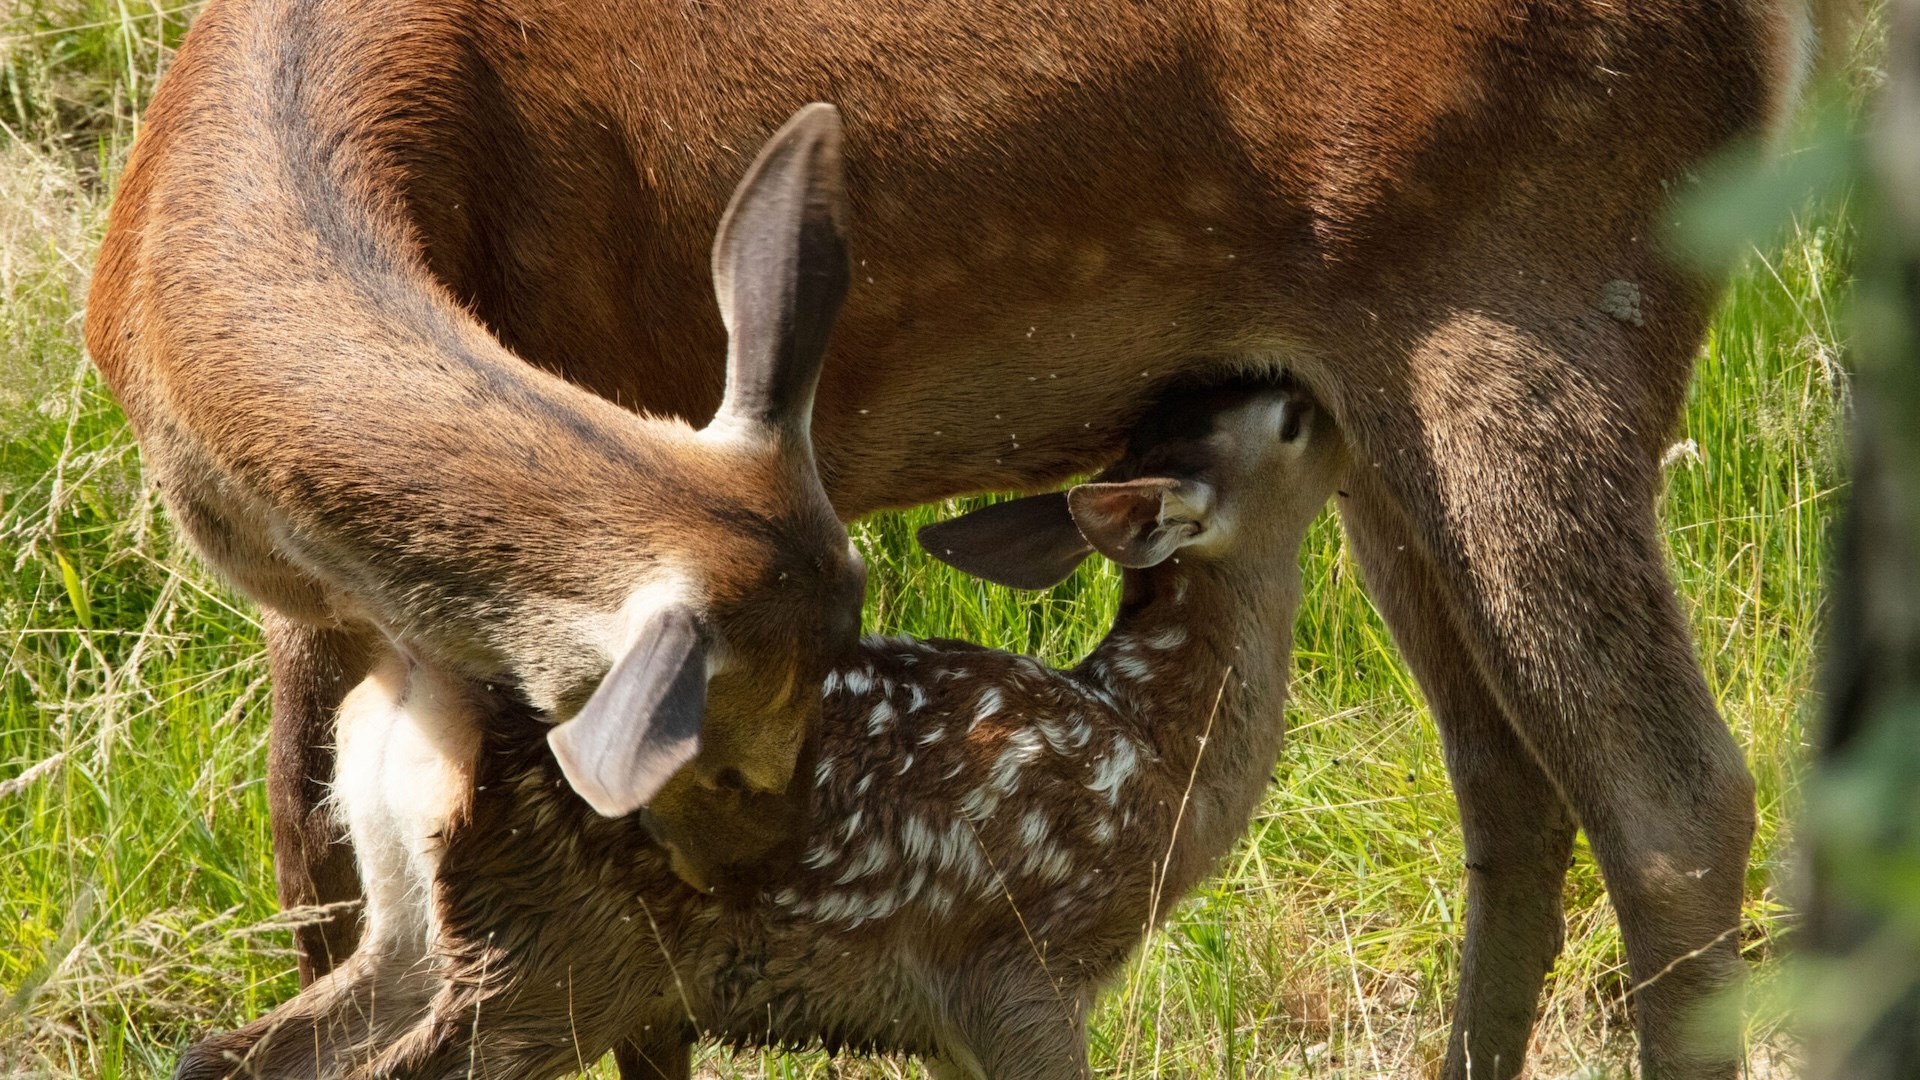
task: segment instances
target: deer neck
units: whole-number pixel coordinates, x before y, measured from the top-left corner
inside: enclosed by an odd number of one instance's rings
[[[1190,811],[1182,837],[1210,857],[1233,842],[1264,791],[1282,743],[1292,624],[1301,589],[1296,550],[1239,554],[1227,560],[1184,559],[1125,574],[1121,611],[1111,632],[1077,669],[1109,695],[1135,727],[1136,736],[1155,751],[1164,769],[1188,790]]]

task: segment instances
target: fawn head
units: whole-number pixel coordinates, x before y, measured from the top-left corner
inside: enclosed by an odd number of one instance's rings
[[[674,482],[685,505],[659,559],[668,569],[631,594],[619,615],[613,665],[575,715],[551,730],[548,741],[572,787],[604,816],[621,816],[644,805],[671,815],[662,788],[691,761],[687,785],[782,793],[819,721],[819,685],[833,661],[856,645],[866,572],[826,494],[815,466],[809,429],[813,399],[830,330],[848,285],[840,119],[833,107],[817,103],[802,109],[768,142],[741,182],[719,226],[713,250],[714,287],[730,340],[723,405],[707,427],[676,441]]]
[[[1132,429],[1124,456],[1092,481],[1062,491],[999,503],[921,529],[918,540],[931,555],[977,577],[1018,588],[1039,589],[1055,585],[1096,550],[1128,570],[1152,568],[1175,556],[1207,560],[1266,555],[1270,543],[1294,543],[1327,500],[1343,460],[1342,442],[1330,419],[1296,383],[1284,378],[1175,389],[1162,397]]]

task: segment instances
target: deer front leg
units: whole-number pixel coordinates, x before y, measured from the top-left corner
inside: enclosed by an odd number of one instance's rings
[[[352,847],[324,800],[335,773],[336,720],[342,699],[370,670],[373,652],[364,636],[349,630],[318,628],[268,611],[263,617],[273,690],[267,781],[278,898],[283,909],[344,903],[363,896]],[[358,915],[349,909],[297,927],[294,936],[301,985],[308,986],[352,953],[360,931]]]
[[[417,1024],[442,988],[441,966],[429,951],[436,924],[430,896],[431,874],[446,831],[466,803],[478,733],[468,721],[461,684],[390,655],[343,700],[338,711],[336,800],[354,842],[360,879],[367,893],[364,939],[345,965],[314,983],[292,1001],[240,1031],[205,1042],[188,1052],[179,1076],[202,1080],[231,1076],[338,1078],[378,1057],[394,1036]]]

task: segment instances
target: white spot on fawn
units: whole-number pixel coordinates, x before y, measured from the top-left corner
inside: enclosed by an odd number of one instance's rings
[[[903,857],[908,863],[919,863],[933,860],[938,852],[939,839],[931,827],[917,816],[908,816],[902,822],[900,828],[900,840]]]
[[[1184,627],[1176,624],[1170,624],[1159,631],[1142,639],[1149,648],[1162,651],[1174,649],[1186,643],[1188,639],[1188,634]]]
[[[1042,741],[1040,733],[1029,728],[1016,731],[1008,736],[1005,746],[991,768],[990,783],[996,789],[1004,793],[1011,793],[1017,786],[1020,769],[1030,763],[1038,756]]]
[[[841,825],[840,834],[845,842],[850,842],[858,835],[864,811],[856,808]]]
[[[932,868],[930,864],[924,863],[917,867],[900,892],[901,902],[909,901],[921,894],[925,888],[931,876]]]
[[[966,821],[955,820],[950,824],[941,846],[939,867],[944,872],[953,873],[981,884],[987,875],[987,865],[979,849],[978,841],[972,829]]]
[[[896,893],[877,896],[868,901],[866,909],[853,915],[849,921],[849,929],[863,922],[884,918],[892,914],[902,906],[909,897]]]
[[[962,799],[958,809],[967,818],[976,823],[985,821],[997,809],[1000,799],[999,793],[989,787],[981,787],[975,789]]]
[[[1065,880],[1072,874],[1072,863],[1066,852],[1059,848],[1051,847],[1043,850],[1037,849],[1029,852],[1025,862],[1027,872],[1045,883],[1054,884]]]
[[[872,841],[867,844],[856,857],[848,861],[847,865],[834,881],[839,885],[846,885],[857,879],[877,872],[886,864],[888,851],[879,841]]]
[[[870,736],[878,736],[893,722],[896,716],[893,706],[887,700],[883,699],[876,703],[870,712],[867,721],[867,731]]]
[[[1084,746],[1087,735],[1086,725],[1080,724],[1070,729],[1044,720],[1036,723],[1035,727],[1045,740],[1048,746],[1055,754],[1064,756]]]
[[[1021,839],[1023,844],[1030,849],[1040,847],[1047,842],[1050,831],[1050,824],[1042,811],[1036,808],[1028,810],[1021,820]]]
[[[817,920],[825,922],[836,922],[851,918],[862,903],[860,898],[848,893],[832,893],[819,898],[810,905],[811,913]]]
[[[979,699],[974,720],[975,725],[998,712],[1002,704],[1002,696],[998,688],[989,687],[981,695]]]
[[[1106,793],[1110,803],[1117,805],[1119,801],[1120,789],[1135,769],[1138,759],[1138,752],[1133,742],[1124,736],[1115,737],[1110,753],[1095,766],[1093,779],[1086,785],[1089,790]]]
[[[1085,748],[1090,741],[1093,731],[1092,726],[1084,719],[1077,719],[1070,734],[1071,744],[1076,749]]]

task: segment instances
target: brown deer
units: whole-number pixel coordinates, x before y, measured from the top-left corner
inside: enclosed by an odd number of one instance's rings
[[[1044,1080],[1087,1075],[1084,1015],[1142,938],[1240,836],[1267,786],[1280,748],[1300,541],[1342,470],[1339,436],[1295,389],[1271,384],[1178,392],[1141,422],[1122,461],[1091,484],[987,508],[922,533],[935,555],[1028,588],[1054,584],[1094,550],[1123,565],[1124,606],[1109,636],[1071,671],[959,642],[874,637],[828,678],[809,835],[769,867],[773,882],[733,902],[685,886],[646,829],[598,816],[566,792],[534,718],[502,696],[463,692],[432,673],[390,666],[350,695],[341,719],[340,796],[369,885],[368,938],[342,968],[259,1022],[190,1050],[179,1077],[451,1077],[560,1075],[617,1047],[626,1076],[688,1077],[691,1042],[702,1033],[744,1043],[826,1043],[928,1055],[940,1076]]]
[[[177,348],[194,363],[128,367],[96,338],[97,353],[147,448],[151,475],[190,539],[280,621],[373,627],[389,652],[463,680],[504,682],[559,722],[550,741],[571,786],[601,813],[624,816],[648,801],[697,754],[699,776],[763,792],[784,792],[819,712],[813,686],[856,639],[865,571],[816,474],[807,427],[827,333],[847,286],[839,119],[829,106],[799,112],[750,169],[720,224],[713,252],[715,290],[731,333],[726,396],[706,428],[634,414],[513,358],[442,290],[381,257],[404,239],[348,221],[306,231],[272,199],[219,222],[184,211],[153,227],[159,240],[282,248],[267,280],[205,283],[166,259],[151,265],[154,303],[195,303],[194,321],[153,320],[126,327],[122,345]],[[713,844],[680,850],[682,869],[698,880]],[[271,367],[236,343],[271,339]],[[261,294],[299,300],[296,308],[260,302]],[[671,824],[675,795],[654,811]]]
[[[705,417],[722,401],[724,328],[709,306],[708,239],[745,157],[801,103],[831,99],[846,112],[853,280],[813,411],[814,449],[827,493],[842,517],[969,490],[1040,487],[1102,463],[1166,379],[1218,370],[1293,370],[1330,412],[1355,460],[1341,509],[1353,548],[1440,725],[1468,839],[1467,934],[1445,1076],[1507,1077],[1519,1073],[1542,983],[1563,938],[1560,890],[1576,826],[1586,828],[1621,915],[1646,1077],[1730,1077],[1738,1051],[1731,1034],[1690,1038],[1690,1008],[1738,979],[1738,912],[1752,823],[1751,779],[1705,685],[1666,573],[1654,512],[1659,451],[1674,425],[1715,290],[1670,260],[1659,243],[1668,196],[1709,156],[1781,115],[1802,41],[1792,0],[1398,0],[923,3],[781,0],[750,4],[616,4],[606,0],[212,0],[154,99],[119,193],[89,311],[88,345],[127,405],[161,482],[249,494],[176,506],[211,556],[267,604],[276,689],[270,781],[284,901],[352,897],[351,869],[321,808],[335,707],[376,661],[367,617],[320,604],[299,575],[298,521],[364,510],[304,481],[316,469],[491,509],[505,526],[544,526],[546,455],[470,475],[443,467],[444,447],[400,447],[354,428],[369,416],[505,439],[506,401],[534,385],[609,426],[624,422],[560,383],[663,416]],[[381,516],[395,574],[413,575],[483,523],[398,513]],[[421,398],[422,372],[458,371],[473,351],[493,358],[485,395]],[[353,927],[336,921],[303,939],[311,972],[344,950]],[[401,598],[408,626],[450,613]]]

